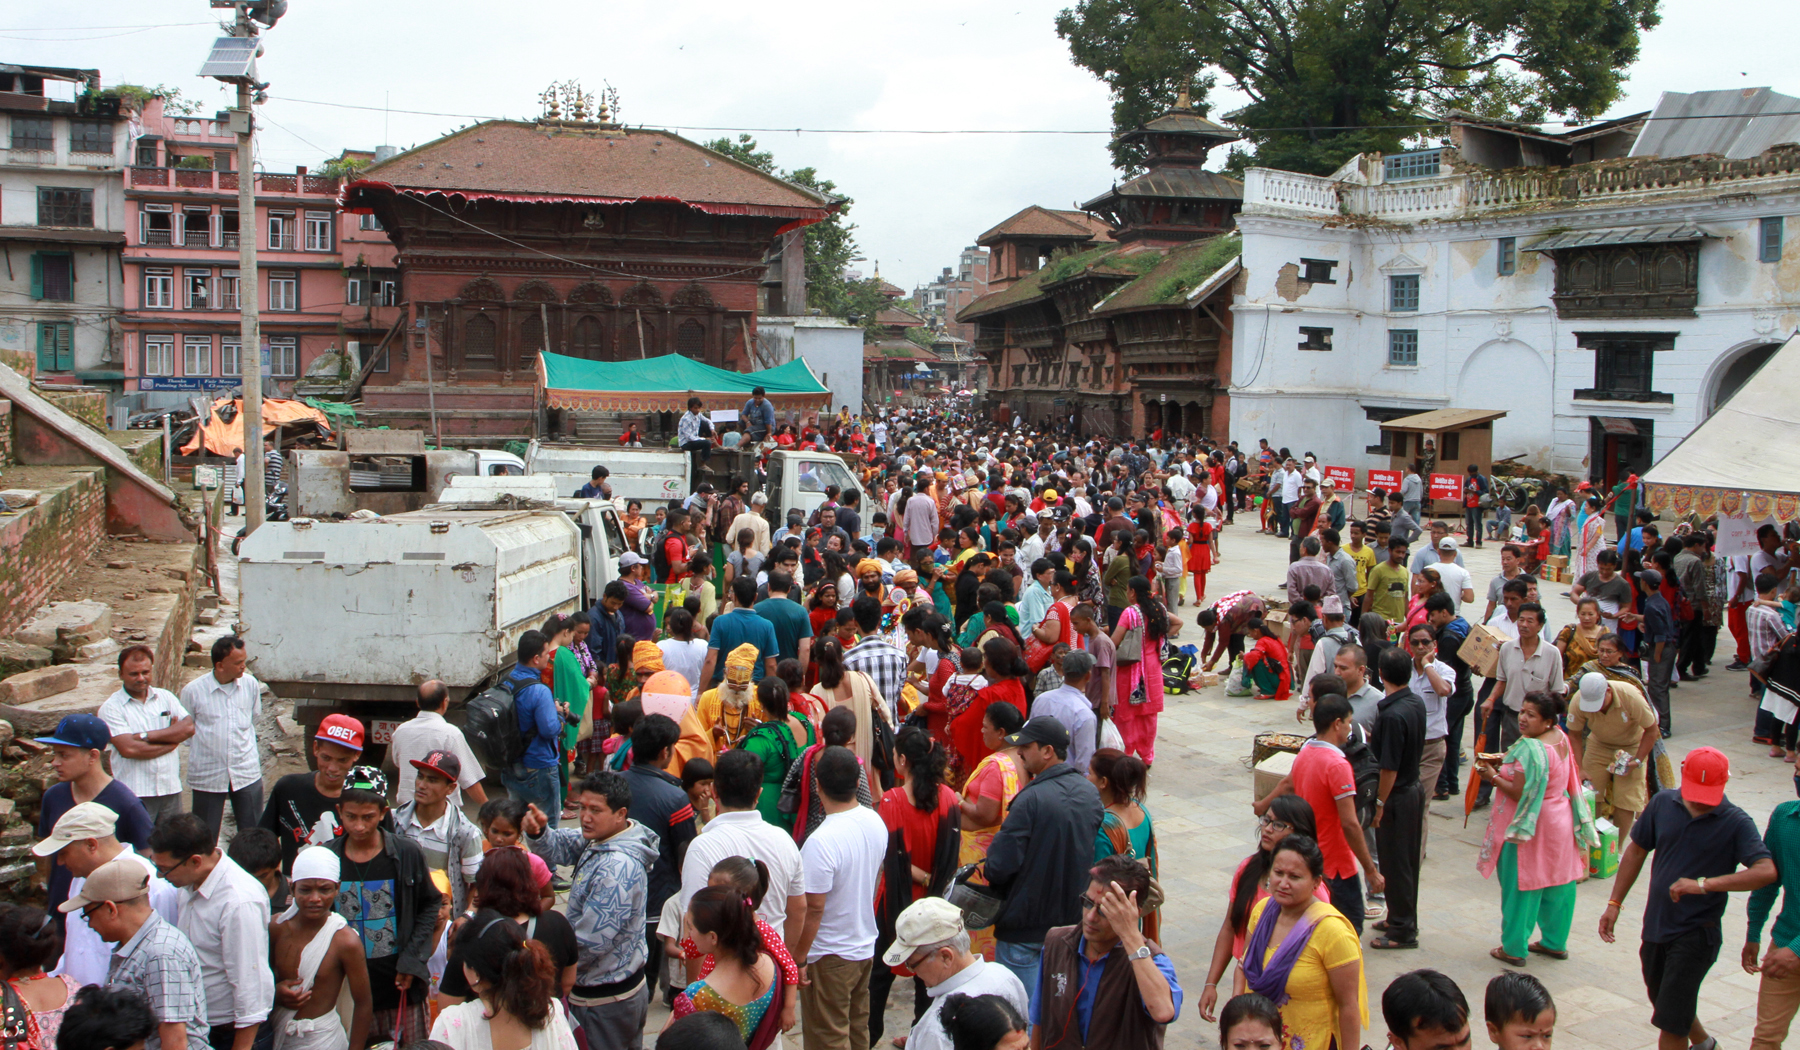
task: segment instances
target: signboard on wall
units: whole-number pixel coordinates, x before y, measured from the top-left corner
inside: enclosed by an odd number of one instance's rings
[[[1337,491],[1341,492],[1354,490],[1356,473],[1355,468],[1332,466],[1326,466],[1322,468],[1323,478],[1332,481]]]
[[[235,388],[241,384],[241,378],[228,376],[168,377],[146,377],[137,378],[137,390],[142,391],[167,391],[186,392],[223,390]]]
[[[1460,501],[1462,496],[1463,475],[1454,474],[1432,473],[1429,479],[1429,498]]]

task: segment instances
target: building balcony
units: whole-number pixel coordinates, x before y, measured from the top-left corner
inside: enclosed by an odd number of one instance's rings
[[[1037,325],[1017,325],[1012,328],[1012,341],[1016,345],[1030,349],[1048,349],[1056,344],[1058,333],[1057,327],[1046,324]]]
[[[131,167],[129,180],[132,187],[167,187],[235,192],[239,189],[238,172],[203,169],[153,167]],[[260,174],[256,176],[256,191],[260,194],[283,194],[309,196],[334,196],[338,189],[338,180],[329,176],[290,174]]]

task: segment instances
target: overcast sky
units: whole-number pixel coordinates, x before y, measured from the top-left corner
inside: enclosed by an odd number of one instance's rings
[[[259,154],[267,171],[314,165],[344,148],[421,144],[478,116],[534,117],[545,84],[573,77],[595,92],[607,81],[621,94],[621,118],[708,139],[717,127],[891,131],[895,129],[1106,131],[1110,104],[1104,86],[1071,63],[1052,22],[1069,0],[911,0],[904,2],[785,0],[755,4],[709,0],[511,0],[499,5],[471,0],[292,0],[288,16],[268,34],[259,73],[271,83]],[[814,166],[856,200],[852,214],[870,271],[908,289],[950,264],[979,233],[1029,203],[1068,208],[1105,190],[1113,179],[1102,135],[798,134],[757,132],[782,167]],[[224,86],[192,76],[217,32],[205,0],[10,0],[0,18],[0,60],[100,69],[106,83],[170,84],[213,107],[229,103]],[[1664,23],[1649,35],[1615,115],[1653,107],[1659,92],[1761,86],[1800,95],[1783,48],[1747,42],[1791,39],[1800,29],[1800,5],[1790,0],[1664,0]],[[137,30],[155,20],[196,24]],[[366,111],[310,103],[375,107]]]

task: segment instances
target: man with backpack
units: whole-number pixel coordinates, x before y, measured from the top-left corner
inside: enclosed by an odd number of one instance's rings
[[[541,672],[549,665],[552,654],[547,638],[539,631],[529,629],[521,637],[516,650],[516,664],[502,681],[502,688],[510,692],[521,745],[517,755],[499,756],[513,759],[502,771],[502,782],[512,797],[537,806],[546,814],[551,827],[556,827],[562,808],[558,768],[560,739],[563,723],[551,690],[541,681]]]
[[[1299,690],[1302,696],[1310,696],[1310,686],[1313,678],[1323,673],[1333,673],[1335,658],[1340,648],[1354,644],[1359,640],[1359,636],[1345,625],[1345,604],[1337,594],[1332,594],[1321,600],[1318,607],[1323,623],[1323,631],[1314,642],[1314,652],[1304,680]]]
[[[1270,794],[1252,806],[1259,817],[1267,813],[1274,798],[1284,794],[1297,794],[1312,807],[1325,867],[1326,883],[1331,902],[1361,933],[1365,912],[1363,889],[1357,866],[1367,875],[1370,894],[1383,894],[1386,884],[1368,849],[1357,810],[1359,796],[1366,794],[1373,801],[1380,772],[1369,768],[1371,757],[1365,738],[1354,728],[1349,701],[1338,694],[1321,697],[1312,709],[1316,736],[1302,746],[1289,773]],[[1345,751],[1355,737],[1363,770],[1355,769]]]

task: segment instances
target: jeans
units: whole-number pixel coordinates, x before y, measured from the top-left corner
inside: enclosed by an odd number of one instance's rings
[[[996,940],[995,961],[1017,976],[1026,989],[1028,998],[1034,1008],[1039,993],[1039,974],[1043,948],[1042,943],[1025,943]]]
[[[1483,510],[1479,507],[1465,508],[1464,517],[1467,544],[1478,547],[1482,545],[1483,533]]]
[[[1277,534],[1285,538],[1289,536],[1291,525],[1291,509],[1293,505],[1278,499],[1276,505],[1277,527]]]
[[[593,1006],[570,1006],[570,1016],[573,1024],[584,1033],[587,1046],[609,1050],[643,1050],[642,1032],[647,1017],[649,1001],[649,981],[639,981],[636,991],[615,1001]]]
[[[1354,874],[1336,878],[1327,877],[1326,882],[1331,904],[1351,922],[1360,937],[1363,930],[1365,914],[1365,906],[1362,883],[1359,874]]]
[[[1666,737],[1671,735],[1672,723],[1670,708],[1670,684],[1676,656],[1676,645],[1673,641],[1661,643],[1662,659],[1653,659],[1656,643],[1644,642],[1639,651],[1644,656],[1648,698],[1657,712],[1661,725],[1661,732]]]
[[[1421,504],[1420,500],[1410,500],[1408,501],[1403,501],[1403,508],[1410,518],[1416,522],[1422,520],[1420,516]]]
[[[256,826],[262,814],[264,799],[263,785],[258,782],[227,792],[193,790],[193,812],[216,833],[221,833],[224,807],[229,797],[235,826],[240,830]]]
[[[529,804],[536,804],[547,818],[549,827],[557,827],[561,811],[560,784],[557,766],[534,769],[516,765],[502,772],[501,781],[511,796]]]

